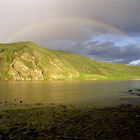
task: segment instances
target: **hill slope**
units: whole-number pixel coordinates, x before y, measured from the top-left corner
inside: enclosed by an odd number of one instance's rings
[[[40,48],[35,44],[31,42],[21,42],[17,43],[5,44],[0,44],[0,80],[67,80],[72,79],[93,80],[107,80],[136,79],[140,79],[140,67],[123,65],[119,64],[111,64],[100,62],[93,61],[83,56],[66,52],[60,51],[55,51],[43,48]]]

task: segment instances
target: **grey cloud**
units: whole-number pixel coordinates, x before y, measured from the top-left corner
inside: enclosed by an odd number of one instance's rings
[[[87,44],[87,45],[83,51],[84,54],[87,55],[92,58],[97,60],[109,62],[116,63],[121,63],[128,64],[132,61],[139,60],[140,58],[140,46],[139,46],[135,44],[134,44],[127,46],[123,47],[119,47],[115,46],[113,42],[105,42],[101,43],[97,42],[92,42],[94,43]]]
[[[127,46],[121,47],[116,46],[114,42],[107,41],[102,43],[97,41],[89,42],[90,43],[79,42],[73,41],[73,42],[64,40],[66,41],[49,42],[47,45],[48,46],[52,46],[49,48],[59,50],[66,50],[70,52],[79,53],[83,55],[87,56],[92,59],[94,60],[106,62],[113,63],[131,64],[131,62],[138,60],[140,60],[140,46],[136,44],[132,44]],[[138,65],[140,64],[138,63],[137,63]]]
[[[8,36],[14,32],[15,32],[23,27],[34,23],[35,24],[40,21],[46,19],[61,18],[68,17],[66,18],[75,17],[80,17],[92,19],[96,19],[116,27],[124,31],[129,32],[140,32],[140,20],[139,16],[140,10],[140,1],[138,0],[26,0],[22,1],[16,0],[9,0],[3,1],[5,0],[0,0],[0,15],[1,19],[0,26],[1,33],[0,34],[1,41],[5,41]]]
[[[73,41],[63,40],[63,41],[49,42],[45,45],[49,47],[47,48],[50,48],[56,50],[63,50],[75,53],[80,53],[83,48],[82,49],[82,44],[79,42]]]
[[[41,26],[35,25],[32,27],[26,30],[26,29],[21,32],[16,32],[12,35],[8,38],[6,39],[10,42],[15,41],[26,40],[30,40],[39,43],[44,46],[47,44],[49,44],[51,42],[56,44],[56,42],[65,41],[65,40],[79,42],[84,42],[88,40],[92,37],[97,35],[100,34],[96,32],[98,32],[98,30],[97,28],[95,33],[93,30],[93,27],[95,30],[95,27],[93,26],[88,26],[88,27],[84,24],[79,22],[67,21],[68,20],[64,21],[57,21],[53,20],[52,22],[47,21],[43,24]],[[106,31],[102,31],[103,34]],[[17,34],[16,37],[14,34]]]
[[[140,18],[137,17],[139,17],[140,9],[140,1],[138,0],[75,0],[61,0],[60,5],[61,3],[61,9],[57,10],[60,15],[68,16],[87,17],[91,19],[95,19],[100,20],[107,23],[112,25],[124,31],[129,32],[139,32],[140,30]],[[65,12],[66,11],[68,12]]]

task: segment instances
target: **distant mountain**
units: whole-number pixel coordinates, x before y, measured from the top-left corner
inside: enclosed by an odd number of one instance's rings
[[[140,79],[140,67],[134,66],[130,66],[118,64],[111,64],[100,62],[93,61],[88,58],[85,57],[80,55],[67,52],[50,50],[48,49],[38,47],[37,45],[31,42],[17,42],[19,43],[4,44],[0,44],[0,80],[68,80],[72,79],[79,80],[119,80],[136,79]]]

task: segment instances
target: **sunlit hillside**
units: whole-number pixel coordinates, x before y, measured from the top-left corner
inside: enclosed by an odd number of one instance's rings
[[[80,55],[62,51],[56,51],[43,48],[39,47],[35,44],[31,42],[17,42],[19,43],[4,44],[0,44],[0,80],[68,80],[72,79],[79,80],[115,80],[136,79],[140,79],[140,67],[134,66],[130,66],[118,64],[111,64],[100,62],[90,60],[90,59]]]

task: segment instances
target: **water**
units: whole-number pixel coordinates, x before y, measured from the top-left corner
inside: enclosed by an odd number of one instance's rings
[[[11,103],[13,103],[21,100],[25,103],[41,103],[46,104],[50,103],[65,104],[89,105],[100,106],[104,106],[117,105],[121,103],[130,103],[139,105],[140,103],[140,97],[132,96],[126,93],[125,92],[132,88],[140,88],[140,81],[53,81],[49,82],[35,81],[27,82],[29,81],[1,81],[0,84],[0,102],[4,102],[7,101]]]

